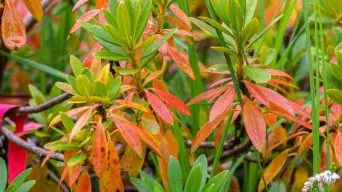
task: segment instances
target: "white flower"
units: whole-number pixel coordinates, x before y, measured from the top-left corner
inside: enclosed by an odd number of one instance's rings
[[[319,189],[319,191],[324,191],[324,187],[327,185],[329,185],[336,182],[336,180],[340,179],[340,177],[339,175],[328,170],[318,174],[317,174],[309,178],[308,179],[304,184],[303,189],[302,187],[302,192],[307,192],[311,191],[315,187]]]

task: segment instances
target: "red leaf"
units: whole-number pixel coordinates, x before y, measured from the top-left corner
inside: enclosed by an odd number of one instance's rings
[[[106,169],[108,164],[108,144],[104,127],[103,126],[101,118],[99,118],[96,123],[96,127],[95,129],[92,147],[91,159],[94,169],[95,173],[99,178]]]
[[[284,97],[278,93],[274,91],[267,88],[263,87],[244,81],[245,84],[248,90],[255,98],[256,99],[264,105],[270,107],[270,101],[274,102],[272,103],[277,103],[279,107],[280,107],[287,111],[290,115],[294,116],[295,115],[292,106],[291,102]]]
[[[146,96],[149,101],[151,105],[151,106],[156,113],[166,122],[171,125],[172,125],[174,120],[173,115],[171,112],[163,102],[157,97],[153,94],[147,90],[145,88],[144,92],[145,91]]]
[[[338,132],[335,139],[334,150],[335,148],[335,155],[338,162],[342,167],[342,132]]]
[[[79,18],[75,23],[72,28],[71,27],[70,33],[74,33],[76,31],[80,28],[80,24],[79,23],[80,21],[85,22],[89,21],[94,17],[100,13],[100,9],[94,9],[89,11],[88,11],[82,14]]]
[[[137,133],[136,132],[136,125],[122,117],[115,115],[113,115],[112,118],[113,121],[117,127],[120,133],[123,138],[132,149],[141,157],[142,157],[142,145],[139,138]]]
[[[1,25],[2,37],[3,41],[5,45],[8,49],[13,50],[22,47],[26,42],[26,37],[25,26],[21,16],[15,7],[12,3],[12,1],[6,0],[4,11],[2,17]]]
[[[159,96],[162,101],[166,103],[169,107],[173,108],[178,111],[184,114],[189,115],[190,115],[190,111],[186,104],[182,103],[184,102],[182,101],[175,96],[170,93],[160,89],[153,89],[155,93]]]
[[[243,120],[247,134],[255,148],[260,152],[263,152],[265,146],[266,140],[266,125],[261,112],[259,108],[250,100],[246,97],[245,97],[243,101]]]
[[[268,72],[273,76],[285,77],[291,79],[293,78],[288,74],[282,71],[274,69],[267,69]]]
[[[87,0],[79,0],[74,6],[72,10],[72,12],[73,12],[85,3],[89,1]]]
[[[173,4],[169,6],[171,7],[170,8],[173,13],[174,14],[185,24],[190,28],[191,28],[191,24],[186,14],[177,6]]]
[[[192,79],[195,79],[195,76],[188,59],[186,55],[183,54],[185,53],[179,53],[174,47],[170,46],[168,46],[168,52],[171,57],[176,64]]]
[[[215,121],[209,122],[209,121],[203,125],[196,135],[196,136],[192,142],[191,152],[194,152],[198,147],[213,131],[226,117],[227,114],[229,110],[226,110],[214,120]]]
[[[234,99],[236,94],[233,88],[229,88],[223,95],[222,94],[219,98],[215,103],[212,108],[210,112],[209,119],[210,122],[214,121],[214,120],[228,108],[232,105]]]
[[[77,184],[76,192],[89,192],[93,191],[91,189],[91,180],[89,175],[87,171],[83,171],[83,172],[80,177]]]
[[[142,141],[149,145],[149,146],[154,152],[160,156],[161,156],[161,153],[160,144],[156,138],[149,133],[143,129],[138,127],[136,127],[136,132],[137,132],[139,136]]]
[[[222,93],[228,89],[232,87],[230,86],[222,86],[217,88],[211,89],[200,94],[190,100],[187,104],[187,105],[191,105],[202,101],[207,99],[211,99],[212,100],[216,98]]]

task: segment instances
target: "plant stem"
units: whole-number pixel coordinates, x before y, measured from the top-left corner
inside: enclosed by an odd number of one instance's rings
[[[200,70],[198,61],[198,57],[196,53],[196,49],[194,45],[195,44],[189,44],[188,49],[188,54],[190,63],[193,70],[195,74],[196,79],[194,80],[189,80],[191,89],[191,96],[194,97],[204,91],[204,86]],[[199,104],[195,104],[190,107],[191,112],[192,116],[192,134],[196,136],[196,134],[200,128],[200,111],[201,107]],[[190,15],[190,11],[187,0],[177,0],[179,6],[189,17]],[[193,40],[193,37],[189,39]]]
[[[308,57],[308,62],[310,74],[310,93],[312,110],[312,114],[313,130],[312,128],[313,134],[313,171],[316,175],[319,171],[319,126],[317,126],[317,112],[315,96],[315,85],[313,64],[311,52],[310,30],[309,21],[308,5],[308,1],[302,1],[302,5],[304,13],[305,28],[306,34],[307,51]]]
[[[230,73],[234,86],[235,90],[237,94],[238,102],[239,100],[240,105],[242,105],[241,91],[240,89],[239,82],[234,70],[230,56],[226,53],[225,52],[224,56],[229,69]],[[205,0],[206,5],[208,9],[209,14],[211,19],[217,21],[217,18],[215,14],[211,4],[209,0]],[[225,47],[225,43],[223,35],[218,29],[216,29],[216,33],[217,33],[220,46],[221,46]]]
[[[228,131],[231,125],[231,122],[234,111],[230,111],[228,117],[226,124],[219,142],[219,144],[216,150],[216,151],[212,168],[212,173],[211,171],[210,178],[211,178],[215,175],[217,167],[219,163],[222,153],[224,145],[225,142],[228,135]]]

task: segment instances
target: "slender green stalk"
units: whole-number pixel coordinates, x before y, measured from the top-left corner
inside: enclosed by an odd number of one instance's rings
[[[257,151],[255,149],[255,155],[257,158],[258,165],[259,167],[262,180],[266,189],[266,191],[269,191],[268,188],[266,181],[263,174],[264,173],[263,168],[263,166],[261,162],[260,157]]]
[[[225,52],[224,56],[230,72],[232,80],[233,80],[234,87],[237,94],[238,100],[241,106],[242,104],[241,92],[240,88],[239,83],[234,70],[230,56],[226,53]],[[210,2],[210,0],[205,0],[206,5],[208,9],[209,14],[211,19],[217,21],[217,18],[215,14],[212,6]],[[218,39],[221,46],[225,47],[225,43],[223,35],[217,28],[216,30],[217,34],[219,39]]]
[[[214,160],[212,167],[212,171],[210,175],[210,179],[211,178],[215,175],[217,167],[219,163],[220,159],[221,158],[224,145],[225,142],[228,135],[228,131],[231,125],[232,115],[233,117],[233,112],[230,112],[227,120],[226,125],[223,131],[223,134],[220,139],[218,147],[217,147],[215,155]]]
[[[303,6],[305,26],[306,36],[307,50],[308,58],[308,62],[310,74],[310,92],[312,111],[312,119],[313,129],[312,127],[313,135],[313,171],[315,174],[319,172],[319,125],[316,123],[318,119],[317,114],[316,102],[315,97],[316,94],[315,89],[315,81],[313,64],[311,52],[310,30],[309,21],[308,5],[308,1],[302,1]]]
[[[237,159],[230,170],[229,170],[227,178],[225,182],[225,184],[222,191],[228,191],[229,188],[232,180],[235,173],[235,172],[240,165],[244,162],[245,155],[243,155]]]
[[[279,54],[283,40],[283,37],[288,23],[292,12],[297,2],[297,0],[286,0],[285,6],[284,9],[285,10],[284,13],[283,17],[281,18],[280,25],[277,31],[277,34],[274,48],[275,52],[275,56],[272,65],[274,67],[279,67],[277,63],[277,55]]]
[[[181,127],[180,127],[178,122],[175,122],[173,128],[173,133],[175,136],[177,140],[179,151],[179,159],[182,170],[184,177],[182,178],[186,179],[190,171],[190,165],[188,157],[187,148],[186,150],[185,142],[182,136],[182,132]]]
[[[191,66],[195,74],[196,79],[194,80],[190,80],[191,94],[192,98],[204,91],[204,86],[200,71],[198,60],[198,57],[196,53],[196,49],[194,45],[195,44],[189,44],[188,49],[188,53],[190,61]],[[195,135],[198,131],[200,128],[200,112],[201,106],[197,104],[190,106],[190,108],[192,116],[192,134]],[[177,0],[177,2],[180,8],[189,16],[190,16],[190,11],[187,0]]]

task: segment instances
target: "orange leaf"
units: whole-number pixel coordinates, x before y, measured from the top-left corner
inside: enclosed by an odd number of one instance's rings
[[[187,16],[179,7],[174,4],[173,4],[169,6],[171,7],[170,8],[174,15],[176,15],[182,22],[188,26],[188,28],[191,28],[191,24]]]
[[[93,141],[92,146],[91,155],[91,159],[94,170],[97,176],[100,177],[105,170],[106,170],[108,163],[108,144],[104,127],[102,123],[102,119],[100,118],[99,118],[96,123],[96,124]]]
[[[96,8],[99,9],[103,7],[107,2],[107,0],[97,0],[96,3]]]
[[[94,108],[90,108],[86,110],[80,117],[76,122],[70,134],[69,139],[69,143],[72,140],[83,127],[88,124],[88,121],[92,113],[93,109]]]
[[[170,93],[160,89],[153,89],[155,93],[159,96],[162,101],[166,103],[169,107],[173,108],[178,111],[186,115],[190,115],[190,111],[188,107],[179,99],[175,96]]]
[[[91,180],[89,175],[87,171],[83,171],[83,172],[80,177],[77,184],[76,191],[77,192],[89,192],[93,191],[91,189]]]
[[[117,191],[124,192],[123,185],[121,178],[121,173],[120,175],[121,170],[119,162],[119,157],[117,152],[115,148],[115,144],[110,140],[109,141],[109,156],[108,163],[109,161],[109,166],[102,175],[99,179],[100,191],[103,192],[110,192]]]
[[[210,122],[214,121],[216,118],[228,108],[232,105],[234,99],[236,94],[233,88],[229,88],[223,95],[222,94],[219,98],[215,103],[212,108],[210,112],[209,119]]]
[[[94,9],[89,11],[88,11],[82,14],[79,18],[75,23],[72,28],[71,27],[70,33],[74,33],[76,31],[80,28],[80,24],[79,23],[80,21],[85,22],[89,21],[94,17],[100,13],[100,9]]]
[[[195,76],[188,59],[186,55],[183,54],[185,53],[180,53],[172,46],[168,46],[168,52],[174,62],[192,79],[195,79]]]
[[[338,162],[342,167],[342,132],[338,132],[335,139],[334,150],[335,148],[335,155]]]
[[[68,176],[68,185],[71,187],[76,181],[79,177],[82,171],[82,164],[78,164],[76,165],[72,166],[74,167],[69,167]]]
[[[259,108],[250,100],[246,97],[245,97],[243,101],[243,120],[247,134],[255,148],[260,152],[263,152],[265,146],[266,140],[266,125],[261,112]]]
[[[12,3],[12,1],[7,0],[5,6],[4,11],[2,17],[1,26],[2,38],[5,45],[8,49],[13,50],[22,47],[26,42],[26,37],[25,26],[21,16],[15,7]]]
[[[65,113],[65,114],[69,117],[80,114],[81,113],[90,108],[92,107],[86,106],[84,107],[74,108]],[[51,121],[49,125],[50,126],[52,126],[60,122],[61,120],[61,118],[59,114],[58,116],[57,116],[53,119]]]
[[[213,131],[226,117],[227,113],[228,113],[229,109],[225,109],[227,110],[225,111],[218,116],[214,121],[210,122],[209,121],[203,125],[196,135],[193,141],[192,142],[191,152],[194,152],[198,147]]]
[[[222,93],[228,89],[232,87],[230,86],[221,86],[223,87],[214,88],[216,89],[211,89],[200,94],[190,100],[187,104],[187,105],[191,105],[202,101],[208,99],[212,99],[212,100],[219,96]]]
[[[79,0],[74,6],[72,9],[72,13],[73,12],[85,3],[89,1],[87,0]]]
[[[35,19],[39,21],[40,20],[42,19],[43,15],[43,10],[42,5],[40,0],[23,0],[24,3],[27,8]]]
[[[124,118],[113,114],[112,119],[119,131],[124,140],[126,141],[130,148],[132,148],[141,158],[143,154],[142,151],[142,145],[136,131],[136,125]]]
[[[142,141],[149,145],[150,148],[153,149],[153,150],[156,154],[161,155],[160,143],[158,141],[154,136],[143,129],[142,129],[138,127],[135,128],[137,129],[135,129],[137,133]]]
[[[270,108],[271,112],[280,116],[282,116],[287,119],[291,120],[305,127],[310,129],[312,128],[311,124],[301,119],[295,117],[290,114],[283,108],[278,105],[278,103],[276,103],[270,102]]]
[[[124,154],[121,159],[120,162],[120,164],[123,170],[128,172],[128,175],[131,177],[136,177],[139,173],[143,165],[145,158],[145,147],[142,147],[142,155],[140,156],[137,155],[131,148],[127,147],[126,146]]]
[[[264,179],[267,186],[274,178],[275,178],[282,168],[286,161],[287,160],[288,150],[285,150],[277,155],[271,162],[265,170],[263,174],[264,181],[262,178],[259,183],[258,190],[260,192],[265,188]]]
[[[307,135],[305,139],[303,140],[299,146],[298,153],[298,155],[302,155],[305,152],[312,146],[313,142],[312,137],[312,133],[308,135]]]
[[[151,105],[151,106],[156,113],[167,123],[171,125],[172,125],[174,120],[173,115],[171,112],[163,102],[156,96],[150,92],[146,89],[144,90],[146,95],[146,96],[149,101]]]

